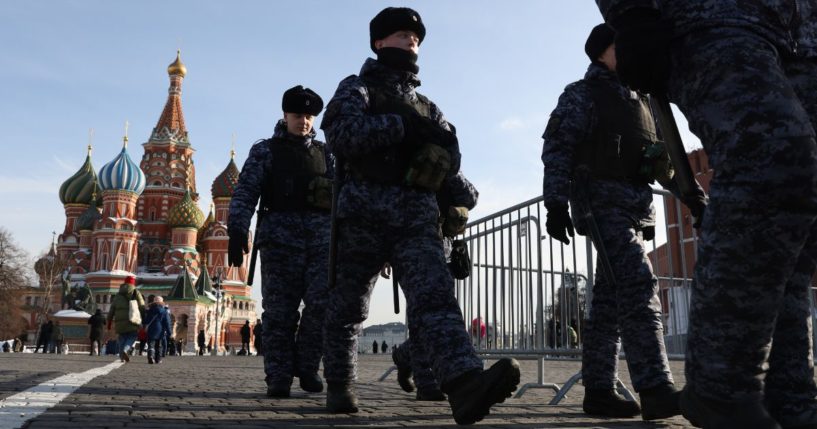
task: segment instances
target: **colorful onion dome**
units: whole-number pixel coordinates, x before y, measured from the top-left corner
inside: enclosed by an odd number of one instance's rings
[[[146,181],[145,176],[140,167],[132,161],[127,152],[127,137],[125,137],[125,143],[122,150],[118,156],[101,168],[98,177],[100,186],[102,190],[121,190],[133,192],[137,194],[141,194],[145,187]]]
[[[234,161],[234,156],[235,152],[231,150],[231,158],[228,165],[215,179],[211,187],[212,198],[228,197],[232,197],[233,193],[238,182],[239,171]]]
[[[184,78],[187,72],[186,66],[182,62],[180,58],[180,50],[177,50],[177,56],[174,62],[168,66],[167,70],[169,75],[179,75]]]
[[[200,229],[205,220],[204,215],[192,198],[189,187],[181,201],[169,210],[167,220],[168,224],[172,227],[186,227]]]
[[[53,242],[52,245],[48,253],[37,260],[34,265],[34,269],[37,274],[41,276],[46,276],[58,275],[58,273],[52,271],[56,269],[61,269],[59,265],[58,259],[56,255],[56,246]]]
[[[93,230],[96,223],[101,217],[101,215],[96,203],[96,199],[94,199],[89,206],[76,220],[74,224],[74,232],[77,232],[85,230]]]
[[[59,195],[60,201],[64,204],[88,204],[94,192],[98,191],[97,176],[91,162],[91,147],[89,144],[87,156],[84,163],[76,173],[75,173],[62,184],[59,191]]]

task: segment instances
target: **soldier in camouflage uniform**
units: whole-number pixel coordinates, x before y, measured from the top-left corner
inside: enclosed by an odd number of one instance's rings
[[[514,359],[502,359],[485,372],[465,331],[463,318],[452,289],[437,224],[439,212],[434,193],[443,183],[459,180],[459,150],[455,135],[437,106],[414,90],[419,84],[416,62],[419,46],[425,35],[425,28],[418,14],[409,8],[386,8],[370,22],[370,45],[379,58],[366,60],[360,72],[343,80],[329,104],[321,126],[334,153],[349,164],[337,205],[338,230],[336,286],[330,293],[324,328],[324,374],[328,384],[327,407],[331,412],[357,412],[357,400],[352,388],[356,376],[357,342],[361,324],[366,319],[372,289],[382,266],[388,261],[402,274],[409,318],[416,328],[416,338],[434,359],[432,365],[452,408],[456,423],[470,424],[482,419],[493,405],[509,396],[519,382],[519,366]]]
[[[247,247],[248,228],[257,202],[261,200],[255,244],[261,253],[263,351],[268,397],[289,397],[293,376],[299,377],[301,388],[308,392],[322,392],[323,384],[318,372],[322,351],[322,323],[326,304],[329,238],[329,209],[331,205],[331,181],[333,177],[334,159],[325,144],[315,139],[312,123],[323,107],[322,99],[310,89],[297,86],[285,91],[282,104],[285,118],[277,123],[273,137],[254,144],[244,165],[231,201],[228,232],[230,237],[229,248],[230,264],[241,267]],[[299,324],[298,308],[302,300],[304,304]]]
[[[439,382],[434,376],[431,366],[431,360],[421,343],[414,338],[417,334],[412,320],[408,320],[409,338],[399,346],[392,346],[392,358],[398,370],[398,383],[404,391],[409,392],[416,390],[416,399],[420,401],[438,401],[447,399],[440,389]],[[450,185],[461,186],[456,189],[443,189],[438,192],[437,200],[441,215],[440,231],[443,236],[443,246],[446,260],[450,259],[453,237],[460,233],[467,222],[466,214],[476,206],[478,196],[478,192],[471,182],[463,176],[461,180],[449,181]],[[397,282],[402,283],[404,279],[400,271],[395,271]],[[388,279],[388,274],[384,275],[381,270],[381,275]]]
[[[641,0],[596,0],[606,20],[619,31],[617,53],[622,79],[648,91],[666,92],[686,115],[692,131],[701,139],[715,173],[710,190],[711,201],[703,223],[692,296],[686,365],[687,382],[681,401],[682,412],[693,424],[716,428],[817,428],[817,389],[814,379],[808,292],[817,256],[817,148],[815,137],[817,109],[817,0],[669,1]]]
[[[679,392],[675,389],[665,350],[658,285],[644,248],[644,240],[653,239],[655,218],[650,183],[656,180],[677,193],[677,186],[668,171],[668,158],[663,162],[650,160],[645,154],[661,148],[647,98],[622,86],[616,74],[614,31],[604,23],[594,28],[587,40],[585,48],[591,62],[584,79],[567,86],[551,116],[545,132],[542,159],[545,166],[544,199],[547,210],[547,231],[553,237],[567,244],[574,230],[568,211],[568,200],[574,209],[576,230],[586,236],[589,228],[582,219],[587,206],[591,210],[601,236],[592,239],[601,241],[608,254],[614,277],[610,280],[602,269],[603,261],[598,261],[591,309],[584,334],[582,376],[585,389],[583,408],[587,414],[615,417],[631,417],[641,413],[644,420],[666,418],[680,413],[678,406]],[[640,394],[642,409],[635,401],[627,401],[615,391],[619,348],[623,341],[633,386]],[[700,216],[705,206],[704,192],[699,189],[698,199],[686,201],[695,215]]]

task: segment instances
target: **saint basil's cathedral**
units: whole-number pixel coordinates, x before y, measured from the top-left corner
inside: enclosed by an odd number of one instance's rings
[[[193,157],[195,152],[188,138],[181,102],[182,84],[187,71],[179,54],[167,70],[170,82],[166,104],[143,149],[140,159],[135,160],[126,135],[120,153],[96,172],[92,164],[90,144],[83,166],[62,184],[58,194],[65,211],[65,225],[50,253],[35,264],[42,288],[45,281],[41,267],[48,265],[46,259],[58,257],[66,266],[61,288],[57,286],[45,302],[51,302],[48,318],[60,321],[67,340],[71,343],[87,343],[87,316],[75,320],[57,304],[65,300],[65,288],[90,290],[90,298],[105,315],[126,277],[135,276],[141,294],[163,296],[171,312],[175,337],[186,343],[185,351],[194,351],[197,333],[204,329],[208,343],[212,344],[217,325],[219,346],[241,344],[239,329],[248,320],[254,325],[256,318],[255,305],[247,279],[247,259],[241,268],[229,267],[227,259],[228,238],[227,228],[230,200],[238,179],[239,171],[233,159],[234,150],[225,168],[211,184],[212,203],[207,217],[197,205],[198,195]],[[215,286],[221,285],[220,320],[218,320]],[[29,315],[30,327],[35,331],[39,322],[33,313]]]

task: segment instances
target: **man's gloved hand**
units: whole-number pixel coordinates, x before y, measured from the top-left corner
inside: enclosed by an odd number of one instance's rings
[[[444,133],[451,134],[441,126],[438,122],[415,113],[416,114],[402,115],[402,120],[404,128],[404,135],[403,144],[409,147],[417,147],[425,143],[439,144],[444,137]]]
[[[568,208],[566,204],[554,204],[546,206],[547,211],[546,230],[550,236],[566,244],[571,244],[568,236],[573,237],[574,235],[574,231],[570,216],[568,212]]]
[[[244,254],[249,251],[248,242],[248,236],[247,232],[233,231],[229,231],[228,257],[229,265],[236,267],[241,267],[244,259]]]
[[[701,226],[705,212],[706,207],[708,203],[708,197],[705,195],[697,195],[693,197],[682,198],[682,202],[689,210],[694,219],[693,227],[698,228]]]
[[[662,19],[658,10],[647,8],[635,8],[626,12],[612,22],[612,26],[616,31],[615,43],[616,57],[616,71],[621,81],[632,89],[652,94],[662,94],[666,93],[670,67],[669,52],[672,30],[672,25],[670,21]]]

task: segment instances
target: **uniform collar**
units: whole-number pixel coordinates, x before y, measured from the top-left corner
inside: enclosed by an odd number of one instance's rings
[[[372,58],[367,58],[362,67],[359,75],[362,77],[379,80],[390,86],[393,85],[406,86],[413,89],[422,85],[416,73],[393,69],[383,64]]]

